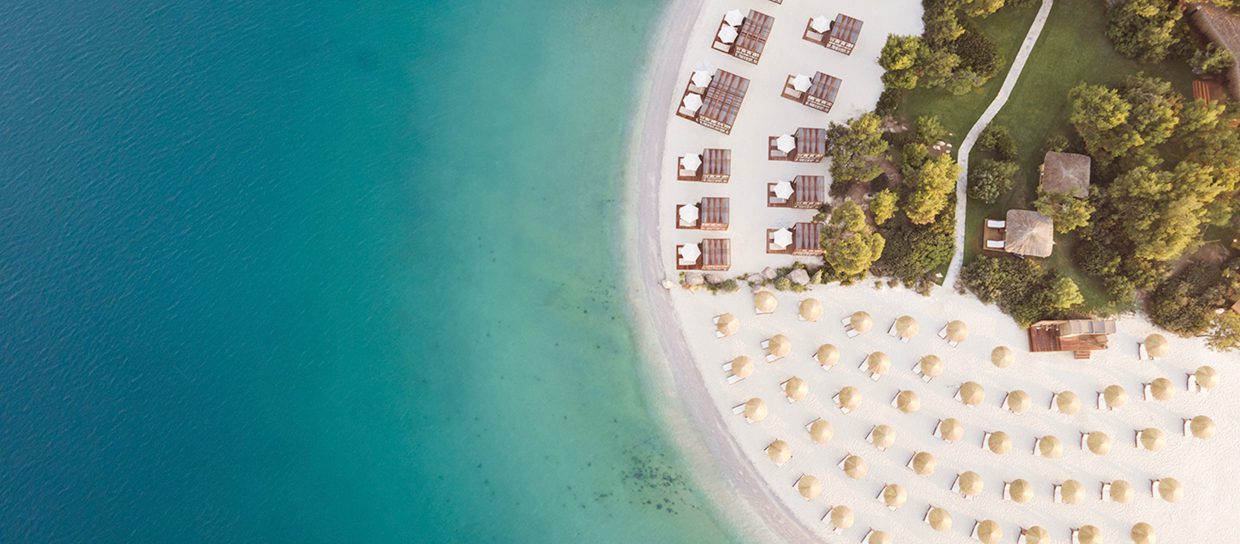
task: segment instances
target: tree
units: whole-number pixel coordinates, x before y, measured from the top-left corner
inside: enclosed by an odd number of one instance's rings
[[[899,279],[907,284],[911,284],[925,277],[938,267],[947,263],[953,254],[955,225],[953,211],[949,209],[943,213],[930,225],[913,225],[906,217],[900,216],[895,217],[880,230],[886,241],[882,257],[875,263],[874,270],[879,274]]]
[[[1138,74],[1126,78],[1118,88],[1120,96],[1130,105],[1131,113],[1128,119],[1128,124],[1139,136],[1144,146],[1155,146],[1161,144],[1171,137],[1179,120],[1179,116],[1183,106],[1183,97],[1175,90],[1170,82],[1159,78]]]
[[[919,57],[917,67],[919,82],[923,87],[932,88],[943,87],[951,81],[961,63],[961,58],[956,53],[939,49],[925,49]]]
[[[913,224],[929,224],[947,206],[950,196],[954,190],[960,171],[959,165],[947,154],[942,154],[928,160],[918,168],[912,177],[913,188],[904,207],[906,215]]]
[[[1084,302],[1084,298],[1077,284],[1072,279],[1061,276],[1052,281],[1047,292],[1048,300],[1049,305],[1053,308],[1061,310],[1068,310]]]
[[[1013,183],[1013,179],[1020,167],[1015,163],[1008,161],[999,161],[988,159],[982,159],[972,166],[968,178],[968,193],[969,197],[987,204],[992,204],[1011,190]]]
[[[838,273],[846,277],[858,276],[865,273],[875,261],[881,257],[885,243],[884,238],[871,230],[866,221],[864,212],[859,205],[852,201],[846,201],[834,209],[822,232],[820,244],[824,251],[824,261]]]
[[[897,210],[898,195],[890,189],[884,189],[876,193],[870,203],[870,210],[872,214],[874,223],[881,226],[894,216]]]
[[[918,59],[923,53],[923,45],[920,37],[889,35],[880,55],[879,64],[884,68],[885,72],[882,78],[884,83],[888,88],[901,89],[914,89],[917,85],[917,74],[915,69]]]
[[[919,116],[916,120],[914,136],[916,141],[928,146],[932,146],[945,139],[948,135],[948,130],[942,123],[940,118],[936,115],[930,115],[928,116]]]
[[[1143,144],[1142,137],[1127,124],[1131,111],[1131,105],[1121,97],[1118,91],[1099,85],[1082,84],[1070,90],[1071,108],[1070,121],[1084,141],[1087,150],[1094,160],[1105,166],[1135,147]]]
[[[1213,349],[1219,351],[1228,351],[1240,349],[1240,313],[1229,311],[1215,317],[1212,322],[1207,338],[1207,344]]]
[[[978,137],[976,144],[979,149],[991,152],[999,159],[1006,161],[1010,161],[1015,160],[1017,151],[1015,142],[1006,126],[993,124],[988,124]]]
[[[994,13],[1004,6],[1004,0],[961,0],[960,8],[968,15],[972,17],[985,17]]]
[[[1226,49],[1219,47],[1214,42],[1209,42],[1206,47],[1197,49],[1188,62],[1196,74],[1210,74],[1219,75],[1224,73],[1231,68],[1235,61],[1233,55]]]
[[[1091,216],[1095,210],[1094,206],[1087,200],[1078,198],[1070,193],[1051,191],[1045,191],[1039,188],[1037,201],[1033,205],[1038,212],[1050,217],[1054,220],[1055,232],[1063,234],[1088,225]]]
[[[1152,322],[1174,333],[1187,336],[1206,333],[1213,323],[1214,310],[1225,302],[1226,288],[1219,270],[1201,262],[1192,262],[1180,272],[1160,284],[1147,298],[1146,308]]]
[[[1115,212],[1119,227],[1125,229],[1134,246],[1131,253],[1140,258],[1163,261],[1176,259],[1196,241],[1200,227],[1208,212],[1207,204],[1219,196],[1226,186],[1219,183],[1215,175],[1215,168],[1185,161],[1170,171],[1138,167],[1122,174],[1113,181],[1108,196]]]
[[[975,26],[971,24],[966,27],[966,32],[953,42],[951,50],[961,58],[960,66],[971,70],[986,80],[993,78],[1004,65],[1003,58],[994,42]]]
[[[1183,15],[1176,3],[1163,0],[1126,0],[1111,8],[1107,34],[1118,52],[1126,57],[1149,63],[1158,62],[1166,58],[1170,50],[1180,40],[1175,28]]]
[[[875,159],[887,152],[888,144],[882,137],[881,119],[875,113],[867,113],[849,121],[846,125],[832,124],[828,130],[828,153],[833,161],[830,168],[834,181],[856,181],[869,182],[883,172]]]

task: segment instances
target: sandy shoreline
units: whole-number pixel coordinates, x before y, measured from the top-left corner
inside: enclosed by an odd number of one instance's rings
[[[627,201],[629,233],[636,229],[636,238],[627,240],[631,301],[644,353],[656,373],[670,377],[670,381],[658,380],[664,402],[660,408],[674,435],[689,455],[702,487],[710,491],[721,520],[731,521],[740,537],[774,537],[786,542],[815,542],[820,540],[775,498],[728,432],[695,364],[674,308],[671,294],[658,284],[664,279],[658,223],[659,186],[667,123],[671,119],[680,68],[692,27],[702,15],[704,0],[672,0],[661,17],[658,39],[650,46],[645,89],[631,135]],[[757,519],[742,520],[733,515],[738,505],[755,514]],[[711,476],[725,475],[726,485]],[[723,486],[729,496],[718,496]]]

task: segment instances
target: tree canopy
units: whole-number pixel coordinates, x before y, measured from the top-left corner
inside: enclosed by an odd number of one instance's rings
[[[1091,216],[1095,211],[1094,207],[1088,200],[1079,198],[1070,193],[1051,191],[1045,191],[1039,188],[1037,201],[1033,205],[1038,212],[1051,217],[1054,221],[1055,231],[1059,233],[1067,233],[1087,225]]]
[[[869,182],[883,172],[875,159],[886,153],[889,143],[882,138],[881,118],[871,112],[850,120],[847,124],[843,125],[833,123],[828,130],[828,154],[832,160],[830,169],[834,181],[856,181]]]
[[[954,191],[960,171],[959,165],[947,154],[941,154],[926,161],[916,169],[910,179],[913,187],[904,206],[904,210],[911,223],[922,225],[933,222],[936,216],[948,205],[951,195]]]
[[[833,209],[821,235],[821,246],[824,251],[824,261],[840,275],[847,277],[862,275],[881,257],[885,244],[884,238],[870,228],[866,221],[865,213],[857,203],[848,200]]]
[[[1176,28],[1182,16],[1178,3],[1164,0],[1125,0],[1110,9],[1108,35],[1118,52],[1126,57],[1149,63],[1158,62],[1166,58],[1179,39]]]

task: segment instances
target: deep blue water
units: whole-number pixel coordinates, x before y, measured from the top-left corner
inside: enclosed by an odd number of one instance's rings
[[[626,133],[646,44],[663,3],[657,0],[464,0],[452,2],[21,2],[0,5],[0,376],[0,542],[694,542],[727,540],[645,403],[624,299],[617,245]]]

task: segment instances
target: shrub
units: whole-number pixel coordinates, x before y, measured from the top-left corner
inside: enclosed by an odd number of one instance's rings
[[[875,112],[881,116],[888,116],[895,113],[904,99],[906,91],[902,89],[894,88],[885,88],[881,94],[876,105]]]
[[[999,308],[1010,315],[1022,326],[1028,326],[1039,320],[1066,316],[1068,311],[1084,300],[1075,283],[1054,271],[1043,268],[1041,264],[1030,260],[1001,257],[980,256],[961,272],[961,281],[964,287],[984,302],[997,304]]]
[[[1013,179],[1019,169],[1018,165],[1013,162],[984,159],[973,166],[969,175],[967,192],[969,197],[987,204],[993,203],[1011,191],[1013,184]]]
[[[1048,137],[1044,145],[1043,154],[1047,152],[1063,152],[1068,149],[1070,144],[1067,138],[1061,134],[1054,134]]]
[[[1017,152],[1017,148],[1014,140],[1006,126],[1001,125],[989,124],[982,132],[979,136],[977,141],[977,145],[979,149],[993,153],[996,158],[1005,161],[1010,161],[1015,160]]]
[[[953,51],[961,58],[960,67],[970,70],[985,80],[993,78],[1004,64],[1003,59],[994,42],[984,34],[974,25],[970,24],[966,28],[965,32],[953,43]]]
[[[1211,327],[1214,308],[1221,307],[1226,300],[1227,287],[1218,268],[1207,264],[1194,262],[1185,267],[1181,272],[1161,283],[1150,295],[1146,304],[1146,308],[1152,322],[1172,332],[1186,336],[1203,334]]]

